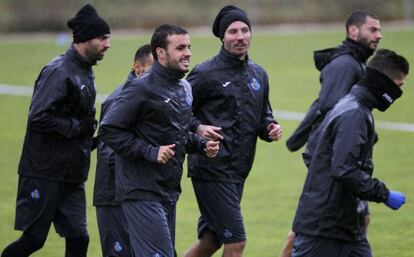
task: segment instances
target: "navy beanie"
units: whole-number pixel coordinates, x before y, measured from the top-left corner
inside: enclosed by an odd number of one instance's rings
[[[90,4],[86,4],[86,5],[82,7],[74,17],[68,20],[67,25],[73,32],[73,42],[76,43],[84,42],[94,38],[102,36],[108,34],[110,34],[110,30],[109,26],[105,20],[100,17],[94,7]]]
[[[236,21],[240,21],[248,25],[248,26],[251,31],[251,25],[246,13],[241,9],[233,5],[227,5],[220,10],[215,19],[213,25],[212,30],[214,35],[219,38],[222,39],[224,38],[224,35],[227,29],[230,25],[231,24]]]

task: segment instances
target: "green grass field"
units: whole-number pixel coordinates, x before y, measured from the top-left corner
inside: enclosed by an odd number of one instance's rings
[[[287,151],[283,141],[278,143],[259,143],[255,163],[246,184],[242,206],[248,238],[245,256],[264,257],[277,256],[289,230],[306,172],[299,153],[291,153]],[[277,110],[304,112],[319,91],[318,74],[313,65],[312,50],[335,46],[344,39],[343,31],[332,31],[275,35],[254,32],[251,46],[250,57],[265,68],[269,73],[271,85],[271,102],[277,118]],[[414,133],[378,129],[380,140],[377,144],[374,152],[375,176],[385,181],[389,188],[404,192],[407,197],[407,204],[399,211],[393,211],[381,204],[371,204],[372,222],[369,228],[369,237],[375,257],[406,257],[413,256],[414,235],[414,189],[412,185],[414,181],[414,160],[412,152],[414,148]],[[30,99],[26,97],[0,95],[0,250],[19,236],[20,232],[13,231],[17,178],[16,172],[21,151]],[[0,84],[7,84],[32,86],[42,66],[55,56],[65,51],[68,45],[62,46],[56,45],[53,38],[40,39],[4,40],[0,42]],[[95,69],[97,89],[99,93],[109,93],[126,78],[136,47],[149,41],[150,34],[137,37],[113,35],[112,46],[105,58]],[[184,176],[182,181],[183,192],[178,204],[176,246],[180,257],[196,238],[196,224],[198,216],[198,210],[188,178]],[[414,87],[410,74],[405,84],[403,97],[385,113],[374,112],[376,120],[410,123],[414,123],[413,109],[411,105],[414,101]],[[414,64],[414,31],[389,31],[384,27],[383,39],[379,47],[393,49],[405,56]],[[88,222],[90,237],[89,256],[100,256],[100,247],[94,208],[91,206],[96,154],[94,154],[89,178],[87,182]],[[209,35],[205,37],[192,37],[192,65],[196,64],[217,53],[220,45],[217,39]],[[32,256],[50,257],[63,256],[64,248],[64,240],[60,239],[52,228],[44,248]],[[284,140],[290,135],[298,122],[279,120],[284,128]]]

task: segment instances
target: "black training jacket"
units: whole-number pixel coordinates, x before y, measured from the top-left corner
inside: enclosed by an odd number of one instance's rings
[[[97,152],[97,159],[95,179],[94,187],[93,202],[94,206],[117,205],[121,204],[115,199],[115,154],[113,150],[107,145],[98,137]],[[120,93],[124,85],[130,81],[136,78],[134,71],[131,71],[128,76],[126,81],[115,89],[104,101],[101,106],[100,122],[101,121],[110,108],[112,104]]]
[[[116,198],[121,201],[131,199],[161,201],[176,201],[181,191],[180,184],[182,173],[182,166],[186,151],[193,151],[197,150],[203,152],[205,141],[189,133],[192,99],[191,88],[187,81],[182,79],[183,74],[174,72],[155,61],[151,70],[140,77],[126,84],[103,119],[99,131],[99,135],[105,144],[112,148],[116,154],[115,162],[116,178]],[[159,146],[175,144],[175,156],[164,165],[156,163]]]
[[[268,77],[264,69],[248,59],[242,61],[228,52],[222,47],[218,55],[195,67],[187,78],[193,89],[193,114],[195,118],[192,123],[192,131],[196,131],[197,126],[201,124],[214,125],[222,128],[220,133],[224,138],[220,143],[220,149],[217,157],[210,159],[201,154],[190,154],[188,158],[188,176],[201,179],[228,182],[243,182],[248,175],[254,159],[257,137],[270,142],[267,129],[268,123],[275,123],[268,97],[269,93]]]
[[[79,55],[72,45],[66,53],[54,59],[42,69],[36,81],[29,111],[26,133],[18,172],[21,175],[57,181],[73,182],[77,183],[86,181],[90,164],[90,155],[92,136],[80,136],[80,120],[86,118],[95,118],[95,99],[96,95],[92,65]]]
[[[339,101],[337,105],[328,113],[321,124],[309,140],[307,150],[304,154],[305,162],[308,166],[308,171],[293,223],[293,231],[297,233],[312,236],[319,236],[350,241],[360,240],[364,235],[364,225],[358,212],[359,199],[378,202],[386,202],[389,192],[385,185],[380,181],[372,177],[372,155],[373,147],[376,137],[372,113],[372,109],[377,105],[378,99],[365,87],[355,85],[347,95]]]
[[[345,95],[350,91],[351,87],[361,79],[365,71],[365,61],[372,55],[373,51],[362,46],[358,43],[350,39],[346,39],[341,45],[335,48],[330,48],[314,52],[314,60],[315,66],[320,73],[320,77],[319,81],[321,86],[318,97],[310,106],[304,118],[299,125],[285,143],[290,151],[295,151],[301,148],[307,141],[311,132],[323,118],[326,113]]]

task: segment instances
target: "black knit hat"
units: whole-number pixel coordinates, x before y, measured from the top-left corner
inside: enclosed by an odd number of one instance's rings
[[[241,9],[233,5],[227,5],[220,10],[215,19],[212,28],[213,34],[221,39],[223,39],[226,31],[230,24],[236,21],[240,21],[245,23],[249,28],[251,31],[251,25],[246,13]]]
[[[82,7],[74,17],[68,20],[67,26],[72,29],[73,33],[73,42],[76,43],[84,42],[94,38],[102,36],[108,34],[110,34],[110,30],[109,26],[105,20],[100,17],[94,7],[90,4],[86,4],[86,5]]]

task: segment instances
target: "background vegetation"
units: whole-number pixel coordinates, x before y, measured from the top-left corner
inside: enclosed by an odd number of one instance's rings
[[[342,22],[349,13],[356,9],[367,9],[376,13],[384,20],[413,20],[414,0],[313,0],[156,0],[66,0],[0,0],[0,32],[33,31],[55,31],[64,30],[66,22],[84,3],[92,3],[98,10],[101,15],[107,19],[112,28],[127,28],[132,29],[152,28],[163,23],[175,23],[184,26],[193,26],[208,25],[212,23],[212,19],[216,14],[218,9],[227,4],[235,4],[247,10],[253,23],[257,25],[293,23],[320,22]]]

